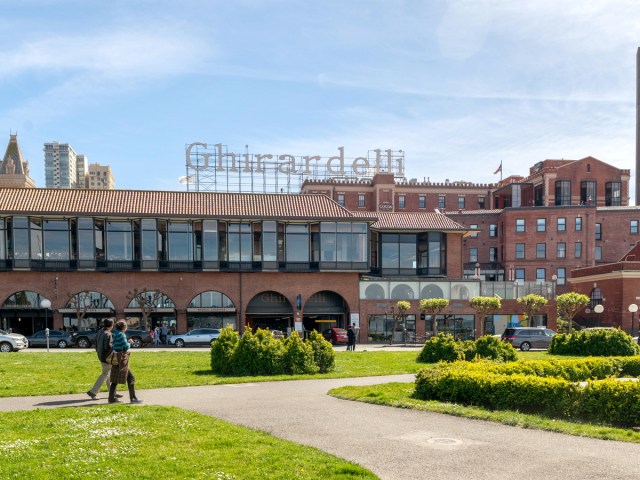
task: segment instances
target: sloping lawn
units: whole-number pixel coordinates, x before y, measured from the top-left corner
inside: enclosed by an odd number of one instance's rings
[[[275,438],[265,433],[237,426],[209,417],[175,408],[153,407],[103,406],[84,408],[41,410],[3,413],[3,420],[0,424],[0,479],[10,478],[36,480],[61,479],[261,479],[374,479],[378,477],[364,468],[315,449]]]

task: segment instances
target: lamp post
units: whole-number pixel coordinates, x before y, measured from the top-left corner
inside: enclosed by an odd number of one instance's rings
[[[552,294],[554,300],[556,297],[556,289],[558,277],[554,274],[551,278],[552,282]]]
[[[631,335],[633,338],[634,334],[634,328],[635,314],[638,310],[638,305],[636,304],[630,304],[628,308],[628,309],[631,314]]]
[[[598,326],[602,325],[601,324],[601,319],[600,315],[603,313],[604,309],[603,305],[601,304],[599,304],[595,306],[593,310],[597,315],[598,313]]]
[[[43,298],[40,303],[41,308],[45,309],[45,332],[47,343],[47,350],[49,353],[49,338],[48,317],[48,310],[51,306],[51,301],[45,298]]]

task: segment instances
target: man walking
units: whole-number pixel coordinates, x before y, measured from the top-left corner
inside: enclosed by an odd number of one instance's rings
[[[99,390],[106,381],[108,389],[111,383],[109,377],[111,369],[111,364],[108,358],[112,351],[112,331],[114,323],[112,319],[105,319],[103,322],[103,327],[98,333],[95,342],[95,349],[101,364],[102,372],[91,389],[86,394],[91,398],[96,400]]]
[[[355,324],[351,324],[347,331],[347,336],[348,340],[347,349],[349,351],[355,351],[356,337],[356,329]]]

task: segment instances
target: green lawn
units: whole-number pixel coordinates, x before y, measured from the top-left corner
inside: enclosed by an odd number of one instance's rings
[[[97,406],[82,408],[42,410],[23,412],[5,412],[0,427],[0,479],[10,478],[36,480],[61,479],[263,479],[378,479],[371,471],[313,448],[278,439],[265,433],[237,426],[206,416],[174,408],[158,407]]]
[[[131,367],[136,377],[137,389],[206,385],[233,383],[318,378],[334,378],[387,375],[417,372],[423,365],[416,363],[417,352],[377,351],[336,352],[336,370],[327,374],[310,375],[291,375],[252,377],[228,377],[215,375],[211,372],[209,351],[205,349],[195,352],[168,350],[135,350],[131,356]],[[100,372],[100,365],[94,351],[84,352],[23,352],[0,355],[0,397],[65,394],[86,392],[93,384]]]

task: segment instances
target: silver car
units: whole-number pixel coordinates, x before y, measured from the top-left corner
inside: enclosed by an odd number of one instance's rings
[[[528,351],[532,348],[548,349],[551,343],[552,338],[557,333],[552,330],[540,327],[510,327],[505,329],[505,330],[501,337],[501,340],[509,343],[515,348],[519,348],[523,351]]]
[[[198,328],[184,334],[170,336],[168,339],[168,343],[174,345],[179,348],[191,345],[210,345],[212,341],[218,338],[220,334],[220,330],[211,328]]]
[[[20,334],[12,333],[7,332],[3,330],[0,330],[0,352],[10,352],[20,350],[28,347],[28,342],[25,336]]]

